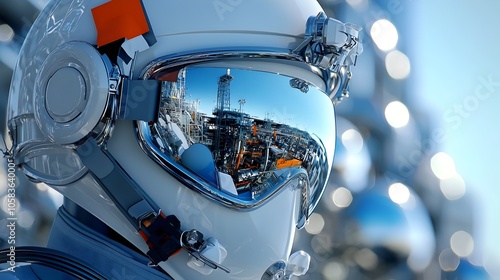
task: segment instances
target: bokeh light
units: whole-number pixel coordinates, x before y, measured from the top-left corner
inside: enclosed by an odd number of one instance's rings
[[[461,257],[465,257],[469,256],[472,252],[474,248],[474,242],[472,237],[468,232],[461,230],[456,232],[451,236],[450,241],[450,245],[451,249],[457,256]]]
[[[14,32],[12,28],[7,24],[0,24],[0,43],[10,43],[14,37]]]
[[[363,139],[361,135],[357,130],[353,129],[349,129],[342,133],[341,137],[342,143],[346,149],[350,152],[354,153],[358,153],[362,150],[363,146]]]
[[[395,50],[387,54],[385,58],[385,62],[386,70],[390,77],[397,80],[403,79],[407,78],[410,73],[411,67],[409,58],[403,53],[399,51]]]
[[[408,109],[402,102],[398,101],[392,101],[386,106],[384,114],[386,119],[389,124],[390,125],[395,128],[400,128],[405,126],[408,124],[410,117],[409,111]]]
[[[394,183],[389,187],[388,192],[390,199],[394,202],[398,204],[402,204],[407,203],[411,195],[408,187],[401,183]]]
[[[35,221],[35,213],[32,211],[28,209],[23,209],[17,214],[17,218],[18,224],[22,227],[26,229],[31,229]]]
[[[379,49],[383,51],[389,51],[395,48],[397,44],[399,35],[397,30],[393,23],[386,19],[381,19],[374,22],[370,29],[370,34],[374,42]]]
[[[339,262],[333,261],[329,261],[331,262],[326,263],[322,270],[322,274],[325,280],[342,280],[347,279],[348,273],[348,267],[345,265]]]
[[[442,270],[447,272],[454,271],[458,268],[460,261],[459,257],[451,250],[451,249],[447,248],[440,252],[438,259],[439,263],[439,264]]]
[[[342,208],[348,207],[351,203],[353,199],[353,197],[349,189],[342,187],[340,187],[334,191],[332,195],[332,198],[333,202],[337,207]]]
[[[466,191],[466,184],[463,178],[458,174],[453,174],[453,175],[445,179],[440,180],[440,189],[444,196],[449,200],[456,200],[462,198]]]
[[[431,167],[432,170],[436,177],[442,180],[449,178],[453,176],[457,173],[454,161],[451,156],[443,152],[439,152],[432,156],[432,157],[430,161]]]
[[[322,231],[323,227],[324,229],[325,221],[321,214],[315,213],[313,213],[310,217],[308,222],[305,226],[305,230],[310,234],[318,234]]]

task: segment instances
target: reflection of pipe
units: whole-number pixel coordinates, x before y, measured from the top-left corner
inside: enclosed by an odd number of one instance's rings
[[[302,165],[302,161],[298,159],[293,158],[291,159],[281,158],[276,161],[276,168],[279,169],[294,167],[299,167]]]
[[[252,135],[255,136],[256,136],[257,132],[257,125],[253,125],[252,128]]]
[[[266,147],[266,154],[265,163],[264,170],[262,171],[266,171],[267,170],[267,166],[269,157],[269,143],[270,145],[269,141],[265,144],[267,144]]]
[[[257,170],[253,169],[243,169],[238,171],[238,178],[240,182],[250,180],[258,176],[261,173]]]
[[[236,165],[234,169],[234,170],[238,170],[241,158],[241,140],[238,141],[237,149],[235,150],[239,151],[239,153],[237,159]],[[240,129],[241,131],[241,128]],[[241,135],[241,132],[240,133]]]
[[[309,148],[307,148],[304,154],[303,161],[306,162],[307,162],[307,158],[310,152]]]
[[[239,152],[236,165],[235,167],[235,171],[237,171],[239,169],[240,163],[244,153],[244,150],[242,149],[240,149]]]

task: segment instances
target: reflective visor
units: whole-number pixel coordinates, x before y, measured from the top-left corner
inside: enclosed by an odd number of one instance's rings
[[[161,80],[161,97],[158,122],[154,123],[139,122],[138,130],[143,149],[175,176],[191,188],[227,206],[243,209],[249,209],[260,205],[286,187],[302,189],[301,216],[297,225],[301,227],[320,199],[331,169],[335,144],[335,119],[333,103],[325,93],[313,84],[323,80],[311,71],[286,65],[287,73],[278,72],[280,66],[273,71],[272,63],[260,68],[245,64],[230,63],[221,67],[221,63],[191,65],[180,69],[159,71],[150,77]]]

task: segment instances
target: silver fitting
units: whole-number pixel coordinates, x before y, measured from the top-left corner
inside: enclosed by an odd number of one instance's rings
[[[348,96],[348,85],[351,75],[350,67],[356,65],[357,56],[362,53],[363,47],[360,41],[359,34],[362,28],[359,26],[349,23],[343,23],[335,19],[326,17],[325,13],[321,12],[317,16],[308,18],[304,40],[293,52],[302,55],[306,62],[325,71],[327,79],[335,81],[327,81],[328,89],[331,99],[337,102]]]
[[[190,255],[208,267],[212,269],[216,269],[218,268],[222,270],[227,273],[230,273],[230,270],[224,266],[212,260],[204,255],[204,252],[207,247],[207,241],[204,240],[204,235],[198,230],[193,229],[191,230],[182,232],[180,240],[181,245]]]
[[[309,41],[304,50],[304,57],[307,62],[323,69],[329,69],[337,72],[344,66],[355,65],[357,56],[362,53],[363,49],[359,39],[359,33],[362,27],[349,23],[344,23],[332,18],[327,18],[324,13],[320,13],[315,17],[310,17],[307,22],[305,41]]]

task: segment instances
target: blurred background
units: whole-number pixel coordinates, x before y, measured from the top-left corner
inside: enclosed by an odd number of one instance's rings
[[[500,34],[495,27],[500,26],[500,2],[493,0],[473,1],[357,0],[320,0],[328,15],[363,27],[364,52],[354,70],[349,97],[338,105],[338,140],[334,168],[323,199],[304,230],[297,232],[294,249],[308,251],[312,258],[310,270],[302,279],[500,279],[500,202],[500,190],[497,186],[497,173],[500,166],[500,133],[496,121],[500,116],[497,107],[500,102]],[[0,0],[0,129],[5,136],[5,110],[11,77],[21,45],[31,25],[48,0]],[[56,209],[62,202],[62,198],[48,187],[29,183],[19,173],[16,194],[18,199],[16,245],[44,245]],[[0,171],[0,248],[8,246],[4,238],[8,234],[6,225],[6,160],[2,160]]]

